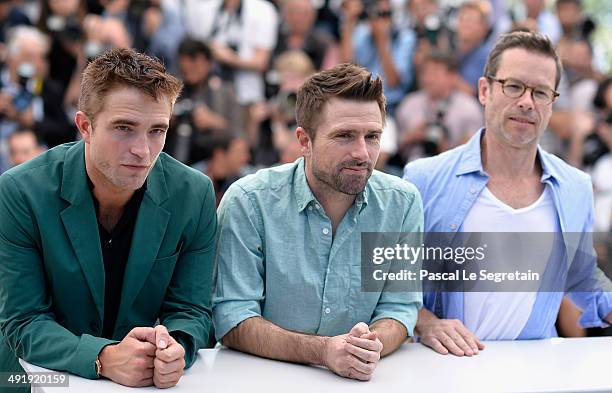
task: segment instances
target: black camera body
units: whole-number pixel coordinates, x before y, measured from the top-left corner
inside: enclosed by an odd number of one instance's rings
[[[51,15],[46,19],[46,24],[51,34],[61,39],[64,39],[72,42],[81,41],[83,37],[83,32],[81,28],[80,22],[77,17],[64,17],[56,15]]]
[[[360,20],[365,20],[373,18],[382,17],[391,17],[391,11],[379,11],[378,4],[379,0],[362,0],[363,10],[359,17]]]
[[[439,153],[440,144],[449,137],[449,131],[444,124],[444,120],[448,107],[448,102],[445,100],[441,100],[438,104],[436,109],[435,118],[427,124],[424,133],[423,148],[427,156],[433,156]]]

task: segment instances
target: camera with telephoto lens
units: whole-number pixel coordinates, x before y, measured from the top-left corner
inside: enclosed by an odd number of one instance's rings
[[[433,156],[439,154],[440,144],[449,137],[449,131],[443,124],[448,104],[444,99],[438,103],[434,120],[426,125],[424,136],[422,143],[426,156]]]
[[[277,100],[279,111],[282,116],[283,120],[288,123],[292,123],[295,122],[295,117],[297,102],[297,96],[296,92],[290,91],[282,91],[277,95]]]
[[[35,65],[28,63],[21,63],[17,69],[19,90],[13,98],[13,106],[17,112],[22,112],[28,108],[31,104],[34,96],[28,89],[28,85],[30,80],[35,76]]]
[[[435,45],[437,44],[439,34],[442,28],[442,20],[440,16],[436,14],[431,14],[425,17],[423,25],[423,30],[417,33],[418,38],[426,38],[430,44]]]

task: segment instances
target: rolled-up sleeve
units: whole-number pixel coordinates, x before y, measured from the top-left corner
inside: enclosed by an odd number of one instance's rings
[[[579,321],[580,325],[585,328],[596,327],[605,327],[610,326],[605,319],[612,311],[612,282],[597,265],[597,259],[593,244],[593,230],[594,213],[592,192],[589,192],[589,204],[590,208],[586,224],[578,239],[573,261],[568,272],[568,283],[566,291],[571,299],[582,309],[582,315]]]
[[[214,295],[213,300],[213,318],[217,340],[221,340],[224,336],[241,322],[249,318],[261,315],[261,303],[264,298],[264,247],[262,233],[263,224],[260,215],[246,192],[238,185],[234,184],[228,189],[218,209],[219,224]]]

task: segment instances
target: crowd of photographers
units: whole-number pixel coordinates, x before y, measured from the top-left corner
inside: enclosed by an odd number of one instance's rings
[[[476,86],[492,44],[501,33],[518,29],[543,31],[556,43],[565,68],[554,113],[543,140],[544,147],[574,165],[592,173],[596,196],[596,231],[609,231],[612,214],[612,155],[612,79],[594,68],[596,50],[591,37],[597,25],[585,14],[581,0],[524,0],[511,3],[501,0],[456,2],[429,0],[16,0],[0,2],[0,173],[56,145],[77,139],[72,119],[77,107],[81,72],[89,60],[111,47],[132,47],[162,59],[169,70],[183,80],[185,87],[176,107],[164,150],[183,162],[205,172],[214,181],[219,198],[232,181],[258,168],[293,161],[301,154],[293,133],[295,126],[294,108],[297,88],[310,74],[342,62],[355,62],[384,77],[388,114],[377,169],[399,174],[404,164],[416,158],[438,154],[465,142],[483,123],[482,109],[476,98]]]

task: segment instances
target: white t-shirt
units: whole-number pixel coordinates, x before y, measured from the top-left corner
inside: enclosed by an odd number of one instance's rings
[[[482,340],[512,340],[518,337],[529,318],[536,299],[537,292],[472,292],[464,292],[464,323],[466,327]],[[488,188],[484,188],[469,212],[463,224],[463,232],[558,232],[560,228],[557,215],[548,185],[537,201],[525,208],[515,209],[507,205],[494,196]],[[525,261],[521,264],[535,267],[531,269],[542,276],[545,265],[540,262],[548,260],[552,251],[553,236],[543,238],[550,239],[550,244],[543,244],[533,252],[529,252],[528,256],[533,262]],[[487,259],[493,261],[496,253],[507,253],[503,246],[512,248],[512,244],[488,244]],[[498,258],[497,261],[504,261],[509,258]],[[507,271],[512,271],[513,266],[508,266]]]

